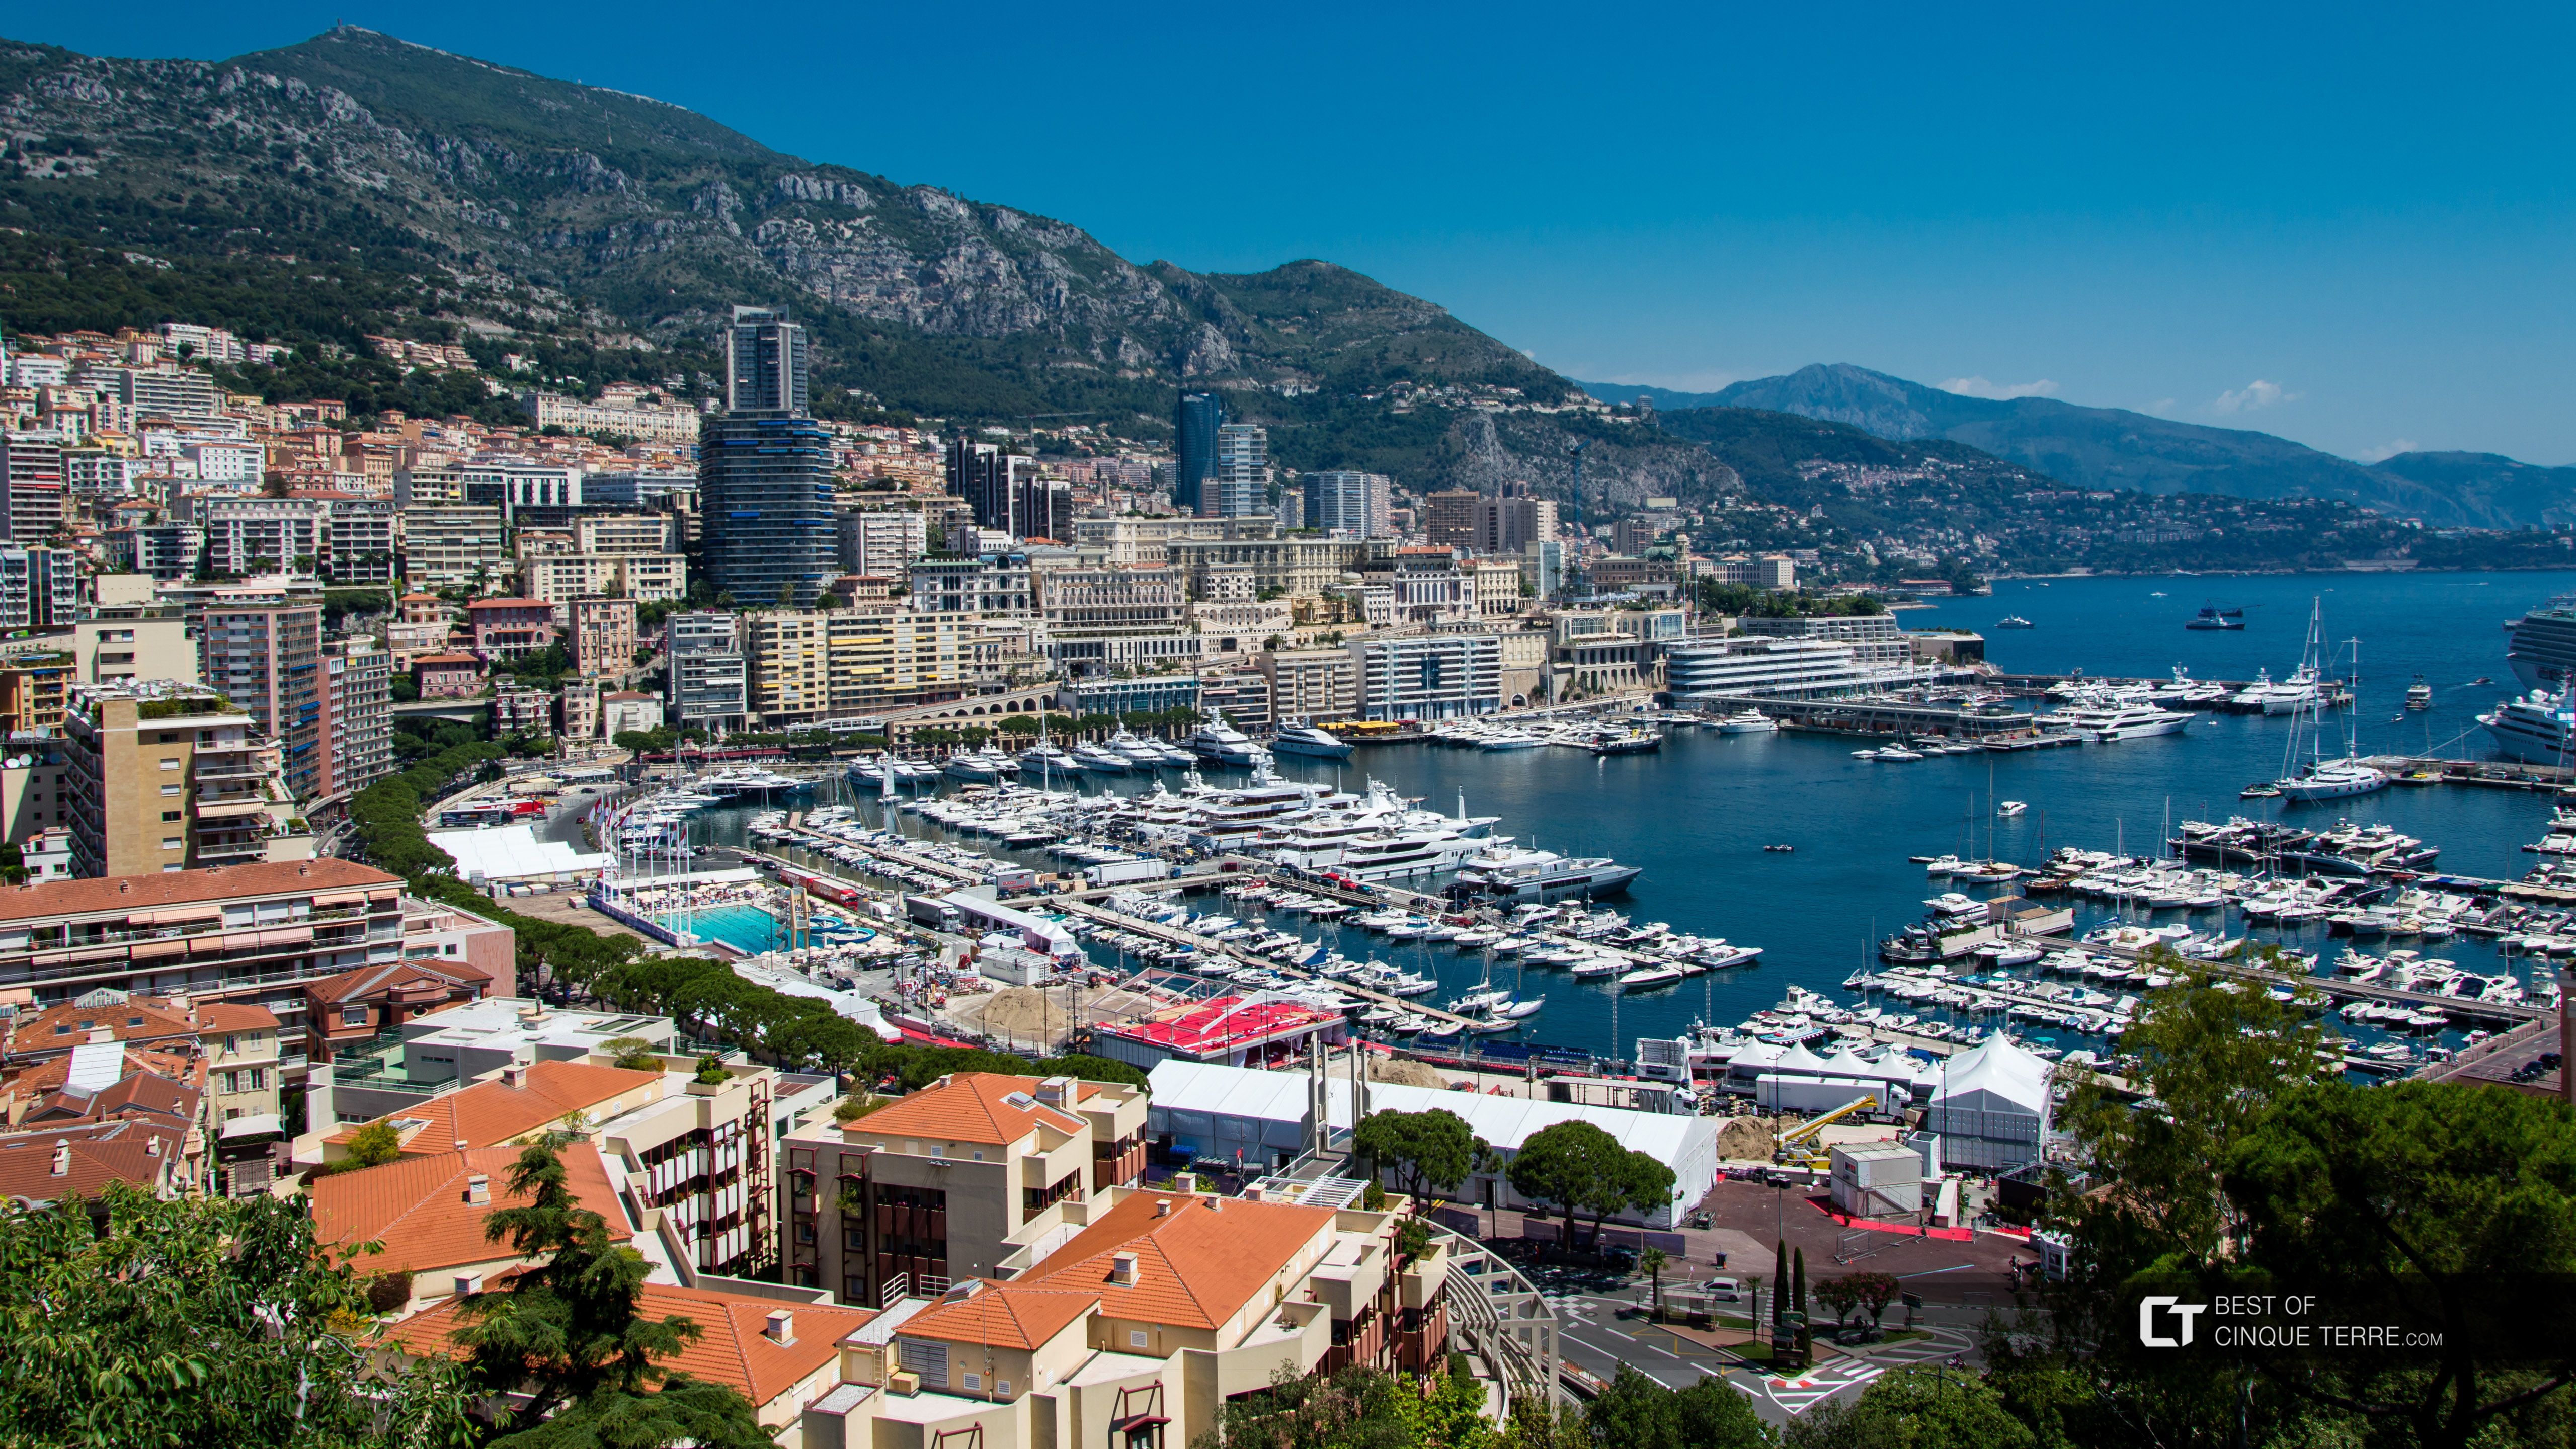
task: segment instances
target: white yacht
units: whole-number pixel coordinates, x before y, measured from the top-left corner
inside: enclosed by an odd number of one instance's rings
[[[1539,748],[1549,744],[1548,740],[1531,732],[1505,727],[1488,730],[1476,743],[1478,749],[1485,751],[1512,751]]]
[[[1352,745],[1303,720],[1293,720],[1281,726],[1270,746],[1276,753],[1336,759],[1347,759],[1353,752]]]
[[[1075,746],[1071,752],[1072,759],[1086,772],[1102,774],[1125,773],[1137,767],[1133,760],[1102,743],[1086,743]]]
[[[1541,903],[1576,896],[1587,899],[1622,894],[1641,872],[1640,868],[1624,866],[1607,857],[1569,858],[1552,852],[1533,850],[1510,851],[1498,843],[1494,848],[1477,852],[1459,862],[1458,881],[1497,901]]]
[[[1021,752],[1017,759],[1023,772],[1046,778],[1066,778],[1078,776],[1083,768],[1073,754],[1052,743],[1042,742]]]
[[[1748,708],[1715,720],[1713,727],[1721,734],[1772,733],[1778,730],[1777,722],[1756,709]]]
[[[1217,711],[1183,742],[1185,748],[1200,758],[1222,764],[1248,767],[1270,759],[1269,752],[1226,723],[1221,711]]]
[[[2192,715],[2164,710],[2147,703],[2088,697],[2055,710],[2048,718],[2052,727],[2077,733],[2097,741],[2112,741],[2181,733],[2190,726]]]
[[[2305,802],[2370,794],[2392,783],[2386,773],[2356,760],[2348,759],[2321,762],[2299,776],[2275,782],[2275,787],[2285,799]]]
[[[2554,766],[2567,763],[2576,747],[2576,718],[2571,718],[2576,702],[2566,691],[2535,690],[2525,696],[2499,703],[2492,712],[2477,717],[2500,751],[2509,758],[2528,763]]]

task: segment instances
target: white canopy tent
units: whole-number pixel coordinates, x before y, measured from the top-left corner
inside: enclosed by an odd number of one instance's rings
[[[2006,1170],[2039,1160],[2051,1119],[2050,1065],[1998,1030],[1977,1047],[1949,1058],[1927,1109],[1923,1130],[1938,1137],[1941,1159],[1948,1166],[1987,1170]]]

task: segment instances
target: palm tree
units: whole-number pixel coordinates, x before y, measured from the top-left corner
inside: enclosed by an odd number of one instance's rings
[[[1653,1306],[1660,1310],[1660,1271],[1669,1261],[1667,1253],[1659,1247],[1647,1247],[1639,1254],[1638,1269],[1649,1274]]]

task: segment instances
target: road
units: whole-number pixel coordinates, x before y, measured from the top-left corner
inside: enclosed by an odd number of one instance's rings
[[[1838,1397],[1855,1394],[1888,1369],[1914,1364],[1976,1361],[1976,1336],[1985,1310],[1929,1304],[1914,1325],[1929,1336],[1842,1350],[1820,1346],[1815,1367],[1794,1376],[1777,1376],[1738,1365],[1730,1355],[1650,1322],[1644,1312],[1648,1294],[1644,1284],[1616,1285],[1608,1277],[1579,1270],[1526,1268],[1556,1308],[1562,1328],[1562,1352],[1569,1363],[1605,1380],[1628,1366],[1674,1389],[1714,1376],[1746,1395],[1762,1418],[1777,1425]],[[1667,1281],[1667,1292],[1688,1285]]]

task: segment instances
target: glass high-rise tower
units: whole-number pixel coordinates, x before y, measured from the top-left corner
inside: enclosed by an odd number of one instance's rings
[[[1176,439],[1173,496],[1174,507],[1185,513],[1213,515],[1213,499],[1208,497],[1206,483],[1216,467],[1218,434],[1225,421],[1222,396],[1212,392],[1181,394],[1176,413]]]
[[[837,538],[832,510],[833,456],[829,433],[809,415],[807,334],[781,310],[737,306],[726,334],[726,413],[703,421],[700,442],[700,477],[706,565],[712,585],[744,607],[811,603],[836,567]]]

